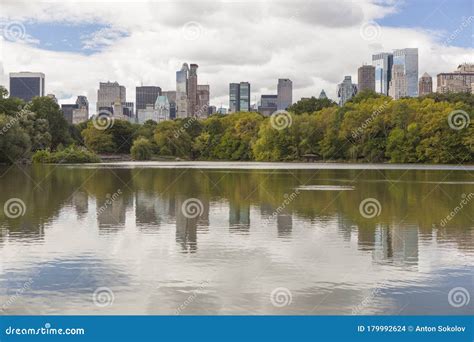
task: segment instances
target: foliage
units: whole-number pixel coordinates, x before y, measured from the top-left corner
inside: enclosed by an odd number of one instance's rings
[[[72,145],[68,147],[61,150],[62,151],[51,152],[48,150],[39,150],[33,155],[32,159],[33,163],[95,163],[100,162],[100,158],[92,152],[84,148],[78,147]]]
[[[81,132],[81,134],[84,140],[84,144],[91,150],[97,153],[112,153],[116,151],[116,146],[114,142],[113,138],[109,130],[99,130],[94,126],[92,121],[89,121],[86,128]]]
[[[153,145],[147,138],[141,137],[137,139],[136,139],[133,144],[131,150],[131,155],[134,160],[150,160],[153,154]]]
[[[31,141],[29,136],[19,123],[20,118],[8,116],[4,114],[0,114],[0,162],[10,164],[22,159],[29,157],[31,146]]]
[[[292,105],[288,109],[288,111],[297,115],[305,113],[313,113],[321,110],[324,108],[332,107],[337,105],[335,102],[329,99],[321,99],[314,97],[309,98],[304,98]]]
[[[67,145],[72,142],[72,140],[69,131],[69,126],[58,104],[52,99],[48,97],[35,97],[30,103],[26,105],[27,109],[37,114],[37,118],[48,120],[48,129],[51,136],[51,146],[54,150],[59,144]]]

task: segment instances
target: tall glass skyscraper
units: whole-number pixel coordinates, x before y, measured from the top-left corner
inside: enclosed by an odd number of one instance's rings
[[[238,83],[230,83],[229,88],[229,111],[231,112],[235,112],[239,111],[239,107],[240,103],[239,104],[240,94],[240,84]]]
[[[418,48],[406,48],[402,49],[394,50],[393,57],[393,65],[403,65],[404,71],[406,78],[407,88],[406,92],[407,96],[412,97],[418,97]]]
[[[375,68],[375,91],[381,94],[388,95],[389,85],[391,78],[391,73],[393,62],[393,53],[380,53],[372,56],[372,64]]]
[[[230,112],[237,112],[239,111],[246,112],[250,111],[250,82],[241,82],[239,83],[230,83],[229,90],[229,108]]]
[[[186,118],[188,115],[188,95],[187,97],[188,89],[188,80],[189,68],[187,63],[184,63],[181,70],[177,71],[176,74],[176,118]]]

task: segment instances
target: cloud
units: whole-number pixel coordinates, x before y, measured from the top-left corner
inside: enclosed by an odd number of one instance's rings
[[[425,71],[434,76],[439,72],[454,70],[459,63],[473,60],[473,49],[446,46],[439,36],[424,30],[381,26],[369,40],[361,34],[361,27],[399,10],[395,2],[375,0],[293,1],[189,1],[104,1],[100,2],[72,1],[50,2],[31,1],[25,2],[7,2],[1,15],[7,21],[31,21],[48,23],[54,32],[54,23],[96,23],[106,27],[89,35],[82,34],[82,44],[93,54],[83,54],[64,51],[48,51],[20,42],[2,41],[3,52],[1,59],[6,73],[22,70],[45,71],[47,92],[52,92],[65,101],[72,94],[89,96],[92,111],[95,107],[97,88],[100,81],[117,81],[127,87],[128,101],[134,101],[135,87],[141,84],[161,86],[165,90],[175,90],[175,73],[184,62],[199,64],[199,83],[211,85],[211,104],[228,106],[228,86],[230,82],[249,81],[252,85],[252,100],[258,98],[261,93],[276,93],[277,78],[287,77],[293,80],[295,101],[301,97],[318,96],[323,87],[331,98],[336,98],[336,85],[348,74],[357,82],[357,67],[370,62],[373,53],[407,47],[419,47],[420,76]],[[198,23],[191,34],[185,30],[190,23]],[[29,36],[35,38],[35,32],[25,32]]]

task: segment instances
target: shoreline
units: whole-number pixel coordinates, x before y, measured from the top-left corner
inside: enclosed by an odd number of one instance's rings
[[[109,167],[136,168],[176,168],[181,169],[185,168],[196,169],[234,169],[239,170],[252,169],[269,170],[276,169],[280,170],[293,169],[309,170],[326,169],[356,169],[360,170],[364,169],[371,170],[445,170],[468,171],[474,171],[474,165],[436,164],[399,164],[377,163],[362,163],[336,162],[320,163],[298,162],[263,162],[247,161],[243,162],[237,161],[110,161],[110,162],[75,164],[51,164],[54,165],[59,165],[79,167]]]

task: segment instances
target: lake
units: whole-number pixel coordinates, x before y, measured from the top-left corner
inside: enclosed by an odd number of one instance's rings
[[[0,166],[0,281],[0,314],[186,314],[355,315],[376,314],[399,315],[471,314],[473,309],[474,233],[474,166],[406,166],[398,165],[169,162],[157,163],[121,163],[90,165],[66,165]]]

